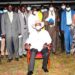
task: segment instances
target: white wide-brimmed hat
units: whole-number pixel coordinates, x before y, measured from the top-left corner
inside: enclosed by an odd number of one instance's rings
[[[36,23],[33,27],[34,29],[39,30],[43,28],[44,26],[44,22],[39,22],[41,23]]]

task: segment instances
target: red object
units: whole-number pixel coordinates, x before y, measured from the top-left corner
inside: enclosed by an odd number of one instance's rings
[[[42,53],[40,52],[38,52],[35,58],[40,58],[41,60],[42,56]]]
[[[29,65],[30,61],[30,55],[31,57],[30,53],[31,55],[30,50],[29,48],[27,51],[27,62]],[[40,52],[38,52],[35,58],[39,59],[43,58],[42,55],[42,53]],[[49,69],[50,67],[50,56],[48,58],[48,65],[47,63]],[[49,54],[50,55],[50,50],[52,46],[52,43],[48,48],[49,52],[48,50]]]

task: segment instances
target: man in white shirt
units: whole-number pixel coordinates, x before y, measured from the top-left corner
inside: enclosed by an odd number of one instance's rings
[[[26,42],[25,47],[26,49],[27,45],[31,45],[30,48],[31,52],[30,65],[29,63],[28,74],[26,75],[32,75],[33,74],[35,59],[35,55],[36,57],[37,52],[42,52],[43,56],[43,63],[42,70],[43,68],[44,72],[48,72],[47,65],[49,53],[48,55],[48,45],[51,45],[49,44],[53,41],[52,40],[49,34],[46,30],[42,30],[42,29],[44,25],[44,23],[42,22],[39,23],[34,25],[36,26],[34,26],[35,32],[32,32],[29,36],[29,37]]]
[[[29,34],[30,34],[36,30],[32,27],[34,26],[36,22],[40,21],[38,16],[38,12],[36,7],[33,7],[32,9],[32,13],[29,15],[28,20],[28,24]]]

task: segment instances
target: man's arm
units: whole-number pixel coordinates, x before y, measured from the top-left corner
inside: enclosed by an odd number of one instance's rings
[[[20,36],[21,34],[21,25],[19,15],[17,13],[17,18],[18,30]]]
[[[28,19],[28,25],[29,35],[32,31],[33,19],[32,21],[31,16],[29,16]]]

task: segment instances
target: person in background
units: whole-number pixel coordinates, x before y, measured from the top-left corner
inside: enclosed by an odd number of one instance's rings
[[[18,13],[18,8],[19,7],[15,6],[13,11],[17,13]]]
[[[36,7],[32,7],[32,13],[29,15],[28,20],[28,24],[29,36],[33,31],[34,33],[35,29],[33,29],[33,27],[38,18],[39,17],[36,17],[38,12]]]
[[[20,6],[18,6],[18,13],[22,12],[20,10]]]
[[[46,27],[46,31],[47,29],[52,39],[52,53],[55,54],[56,54],[56,50],[58,49],[59,41],[58,43],[59,39],[59,35],[58,37],[59,30],[58,23],[57,25],[58,19],[58,13],[55,8],[55,6],[54,8],[52,4],[49,8],[49,10],[47,16],[45,20],[45,22],[47,22],[49,23],[45,25],[48,25]]]
[[[31,13],[32,13],[31,8],[29,5],[27,8],[28,18]]]
[[[21,58],[23,54],[25,57],[26,54],[25,47],[24,49],[24,44],[29,35],[28,26],[28,16],[26,8],[23,4],[21,7],[21,11],[20,9],[21,13],[20,11],[19,16],[21,24],[21,36],[19,38],[19,55]]]
[[[73,39],[72,40],[71,49],[70,53],[71,51],[71,54],[75,54],[75,13],[72,18],[72,24],[70,28],[71,34]]]
[[[5,38],[2,38],[1,45],[1,58],[4,58],[4,56],[8,57],[8,53],[6,47],[6,42]],[[6,4],[2,10],[1,9],[2,13],[1,11],[2,15],[7,12],[7,7]]]
[[[66,10],[66,4],[63,3],[61,6],[61,9],[59,6],[59,19],[60,17],[59,22],[59,31],[60,31],[59,35],[61,43],[61,53],[65,51],[64,40],[64,35],[61,29],[61,16],[62,12]]]
[[[0,63],[1,61],[1,40],[2,42],[1,33],[2,35],[1,26],[1,22],[2,10],[0,13]]]
[[[6,40],[6,46],[8,53],[8,62],[11,62],[15,56],[15,60],[18,61],[19,60],[19,56],[18,52],[19,48],[18,46],[19,46],[18,36],[20,36],[21,32],[21,28],[19,16],[18,14],[12,11],[12,5],[10,4],[8,4],[7,8],[8,6],[7,10],[8,8],[8,11],[2,15],[1,23],[2,33],[2,38],[5,38]],[[13,45],[14,49],[13,51],[12,45]]]
[[[1,27],[1,18],[4,13],[4,10],[2,8],[0,11],[0,40],[1,44],[0,42],[1,47],[0,48],[1,54],[1,58],[5,57],[3,56],[7,54],[6,50],[5,52],[5,39],[1,37],[2,32]]]
[[[66,53],[68,56],[70,53],[70,52],[72,41],[72,36],[70,31],[70,27],[72,24],[72,17],[75,12],[72,8],[71,10],[71,8],[68,4],[66,7],[66,10],[63,11],[61,15],[61,30],[64,34],[64,40]]]
[[[9,10],[7,10],[7,6],[5,6],[3,10],[3,13],[5,13]]]

